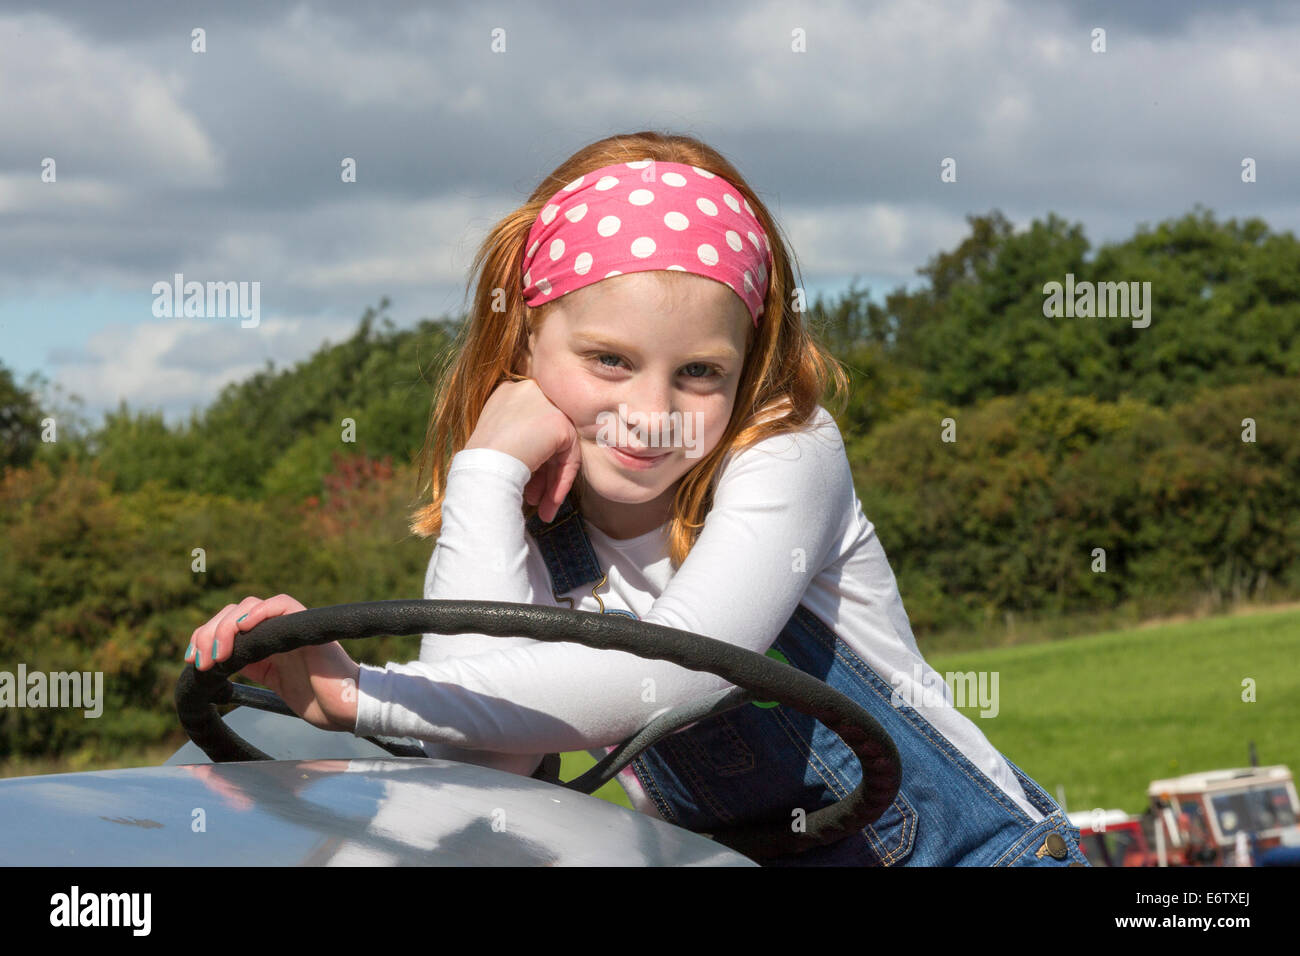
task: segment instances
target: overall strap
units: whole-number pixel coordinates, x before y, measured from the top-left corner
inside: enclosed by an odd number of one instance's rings
[[[566,593],[575,588],[598,581],[603,577],[599,563],[586,532],[584,523],[570,496],[566,497],[551,523],[545,523],[536,512],[526,522],[526,529],[535,539],[543,556],[551,580],[552,590],[557,603],[567,601],[570,608],[574,607],[574,599],[562,597]],[[561,760],[558,753],[546,754],[531,777],[555,784],[560,783]],[[595,760],[601,760],[606,754],[598,750],[588,751]]]
[[[545,523],[536,512],[526,521],[526,529],[537,542],[550,576],[553,594],[558,603],[569,590],[597,582],[603,577],[599,562],[586,532],[584,523],[570,496],[567,496],[551,523]]]

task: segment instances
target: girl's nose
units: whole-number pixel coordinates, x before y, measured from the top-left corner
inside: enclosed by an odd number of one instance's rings
[[[643,377],[631,382],[624,400],[627,404],[629,413],[635,412],[650,414],[668,411],[672,403],[672,388],[659,381]]]
[[[629,391],[626,401],[625,420],[629,428],[639,423],[646,432],[644,441],[639,441],[634,432],[629,435],[629,444],[639,449],[652,445],[669,443],[672,439],[671,429],[672,389],[658,383],[640,383]]]

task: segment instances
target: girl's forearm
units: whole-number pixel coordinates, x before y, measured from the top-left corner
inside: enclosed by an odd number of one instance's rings
[[[323,693],[317,698],[325,717],[332,725],[331,729],[351,733],[355,731],[357,719],[357,689],[360,673],[360,665],[350,661],[349,674],[341,680],[331,680]]]

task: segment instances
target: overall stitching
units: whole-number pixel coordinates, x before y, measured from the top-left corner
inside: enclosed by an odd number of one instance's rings
[[[1025,792],[1028,800],[1046,816],[1062,810],[1039,785],[1008,758],[1004,756],[1004,760]]]
[[[665,819],[680,825],[677,815],[659,789],[658,782],[653,776],[648,776],[649,783],[638,774],[638,779]],[[634,767],[641,762],[641,758],[637,757],[631,762]]]

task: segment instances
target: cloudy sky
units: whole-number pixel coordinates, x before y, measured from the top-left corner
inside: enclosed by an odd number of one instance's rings
[[[610,134],[649,128],[697,135],[730,157],[766,202],[791,239],[809,291],[839,292],[855,277],[877,295],[917,280],[915,269],[967,234],[966,216],[998,208],[1020,228],[1052,211],[1081,224],[1095,246],[1205,204],[1221,218],[1261,216],[1277,231],[1300,227],[1300,5],[1284,2],[973,0],[969,2],[654,2],[380,3],[144,0],[0,0],[0,360],[21,379],[36,370],[82,398],[93,422],[121,400],[177,420],[272,359],[280,368],[349,333],[366,307],[388,294],[397,325],[460,312],[471,254],[490,225],[522,201],[541,177],[580,146]],[[245,329],[237,318],[156,318],[152,287],[180,272],[189,280],[260,282],[260,325]],[[957,159],[957,183],[939,181],[942,158]],[[341,182],[342,158],[357,159],[357,182]],[[1258,182],[1241,182],[1242,158],[1256,160]],[[193,29],[205,30],[206,52],[191,51]],[[45,159],[55,160],[55,182],[41,179]],[[1096,28],[1105,29],[1105,52],[1092,51]],[[795,30],[806,36],[806,53],[791,50]],[[505,52],[493,52],[493,31],[504,30]]]

